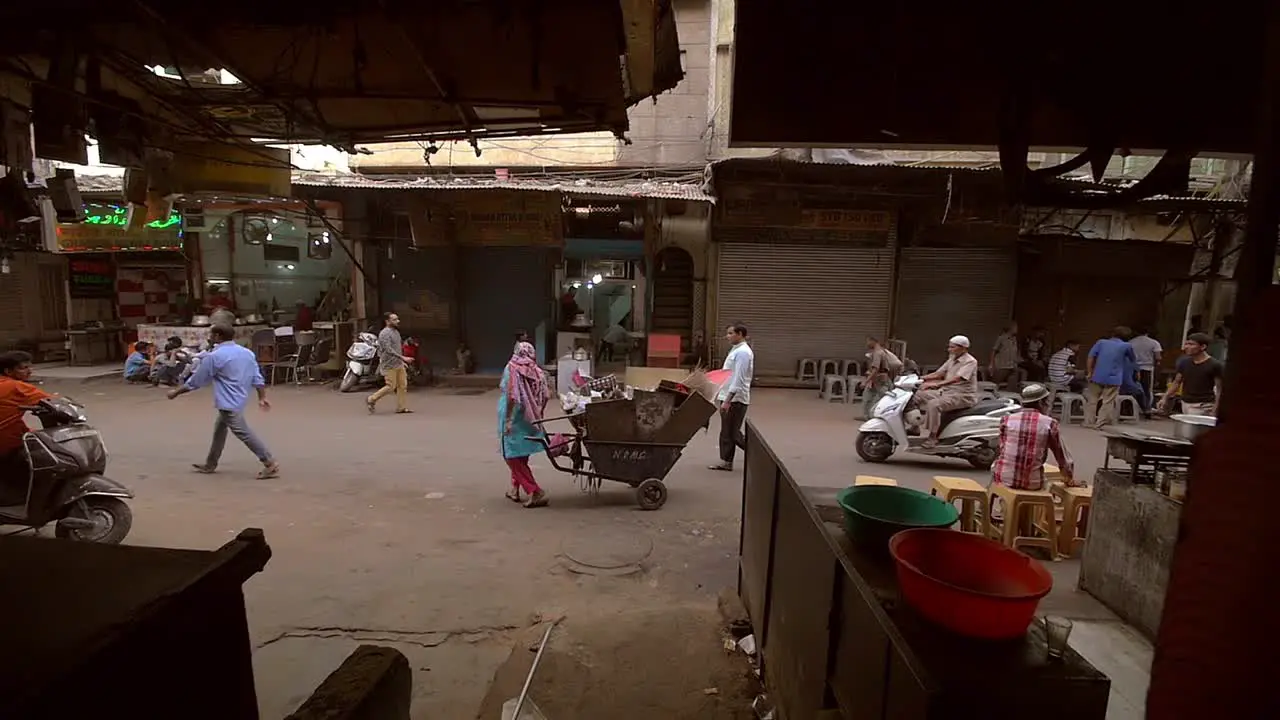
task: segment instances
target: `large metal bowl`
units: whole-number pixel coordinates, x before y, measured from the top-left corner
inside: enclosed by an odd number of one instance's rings
[[[1207,416],[1179,414],[1170,416],[1174,423],[1174,437],[1193,442],[1206,432],[1216,426],[1216,417]]]

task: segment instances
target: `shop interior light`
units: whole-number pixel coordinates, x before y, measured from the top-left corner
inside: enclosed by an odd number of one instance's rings
[[[575,289],[581,288],[582,287],[582,283],[578,281],[574,281],[571,286]]]
[[[603,278],[601,274],[597,273],[598,274],[593,275],[591,279],[592,284],[597,285],[602,282]]]
[[[588,290],[593,289],[594,285],[594,284],[589,282],[587,285]]]

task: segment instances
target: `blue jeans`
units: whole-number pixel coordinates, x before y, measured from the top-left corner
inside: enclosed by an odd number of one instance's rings
[[[215,423],[212,442],[205,466],[211,469],[216,468],[226,444],[228,430],[242,441],[251,452],[264,464],[269,464],[274,461],[262,440],[254,433],[245,420],[243,412],[218,409]]]
[[[1120,395],[1129,395],[1135,398],[1140,408],[1144,412],[1149,412],[1151,405],[1150,397],[1146,388],[1137,381],[1126,377],[1121,386]]]

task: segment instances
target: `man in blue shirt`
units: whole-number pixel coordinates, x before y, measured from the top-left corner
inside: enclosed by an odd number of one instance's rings
[[[1118,326],[1113,329],[1111,337],[1099,340],[1089,352],[1087,366],[1088,385],[1085,390],[1085,427],[1100,428],[1115,421],[1117,413],[1117,399],[1127,371],[1136,365],[1136,358],[1132,347],[1128,342],[1132,332],[1127,327]]]
[[[193,466],[198,473],[210,474],[216,471],[229,431],[244,443],[264,465],[258,475],[260,479],[278,477],[279,467],[264,444],[248,426],[243,415],[251,389],[256,391],[260,408],[265,411],[270,409],[264,381],[257,360],[252,351],[233,342],[234,333],[230,327],[216,325],[210,329],[210,337],[215,346],[202,360],[193,375],[182,385],[168,393],[169,400],[212,383],[217,414],[211,447],[205,463]]]

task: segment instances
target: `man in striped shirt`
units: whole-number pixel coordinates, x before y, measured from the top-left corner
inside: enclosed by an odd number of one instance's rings
[[[1047,368],[1048,379],[1051,384],[1066,387],[1072,392],[1081,393],[1085,382],[1081,379],[1073,362],[1081,344],[1075,340],[1068,340],[1063,347],[1053,354],[1050,359]]]
[[[1044,489],[1045,481],[1043,468],[1051,451],[1069,487],[1075,486],[1073,462],[1061,440],[1058,421],[1048,414],[1051,394],[1045,386],[1032,383],[1021,392],[1022,411],[1004,417],[1001,421],[999,445],[996,460],[992,467],[992,482],[1019,490],[1038,491]]]

